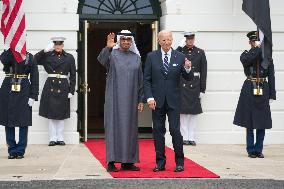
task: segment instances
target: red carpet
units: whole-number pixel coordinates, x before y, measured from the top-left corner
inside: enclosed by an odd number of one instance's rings
[[[166,171],[156,173],[151,170],[155,167],[155,152],[154,147],[153,140],[140,140],[139,145],[140,159],[140,163],[135,164],[140,167],[142,170],[137,172],[133,171],[122,171],[114,173],[111,173],[111,176],[115,178],[219,178],[219,176],[210,171],[194,162],[189,159],[185,158],[185,171],[178,173],[173,172],[175,167],[174,156],[174,151],[167,147],[166,152],[167,160]],[[106,168],[106,159],[105,144],[104,140],[89,140],[85,144],[91,152],[101,163]],[[117,168],[120,168],[120,164],[118,164]]]

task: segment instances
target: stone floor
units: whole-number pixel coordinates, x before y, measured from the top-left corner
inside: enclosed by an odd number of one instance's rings
[[[0,146],[0,181],[43,180],[63,180],[86,179],[101,179],[112,178],[92,155],[84,145],[83,143],[78,145],[72,145],[49,147],[46,145],[29,145],[24,159],[20,160],[7,160],[7,149],[5,145]],[[244,145],[198,145],[194,147],[185,146],[184,150],[187,157],[200,164],[210,170],[221,176],[221,179],[267,179],[284,180],[284,145],[268,145],[264,147],[265,159],[251,159],[247,157]]]
[[[49,147],[46,145],[28,145],[27,151],[24,159],[18,160],[8,160],[6,156],[7,156],[6,148],[3,146],[1,146],[0,153],[0,180],[47,180],[58,179],[62,180],[67,179],[111,178],[111,177],[83,144],[77,145],[72,145]]]

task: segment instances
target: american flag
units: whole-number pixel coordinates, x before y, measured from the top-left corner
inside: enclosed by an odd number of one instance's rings
[[[1,21],[1,31],[4,37],[4,40],[5,46],[10,48],[11,49],[16,60],[19,63],[25,60],[26,54],[26,35],[25,14],[23,8],[23,0],[2,0],[3,4],[2,16]]]

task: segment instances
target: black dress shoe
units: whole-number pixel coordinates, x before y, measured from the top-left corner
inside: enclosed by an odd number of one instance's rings
[[[250,158],[256,158],[257,156],[256,157],[255,153],[249,153],[248,156]]]
[[[57,140],[56,145],[63,146],[65,145],[65,142],[63,141],[58,141]]]
[[[136,166],[132,163],[122,163],[121,166],[121,170],[125,170],[136,171],[140,171],[140,168]]]
[[[264,158],[264,155],[261,153],[256,153],[256,157],[259,158]]]
[[[9,154],[8,159],[16,159],[17,157],[17,155],[10,155]]]
[[[183,145],[189,145],[189,141],[185,140],[183,141]]]
[[[55,146],[56,144],[56,142],[54,141],[50,141],[48,146]]]
[[[194,146],[196,146],[196,142],[194,141],[189,141],[189,145]]]
[[[24,155],[19,155],[15,158],[18,159],[23,159],[24,157]]]
[[[184,166],[176,166],[175,170],[173,171],[176,172],[180,172],[184,171]]]
[[[108,163],[107,172],[118,172],[119,171],[116,167],[114,163]]]
[[[153,170],[153,172],[156,172],[165,171],[165,167],[155,167]]]

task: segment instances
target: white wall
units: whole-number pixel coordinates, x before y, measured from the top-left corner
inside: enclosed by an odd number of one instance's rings
[[[235,110],[242,84],[245,78],[239,58],[242,51],[249,48],[245,34],[249,31],[257,28],[246,14],[241,10],[242,0],[161,0],[163,15],[161,19],[161,25],[162,29],[167,29],[174,32],[174,48],[182,38],[182,31],[198,31],[196,37],[198,46],[206,51],[208,62],[208,74],[206,95],[202,101],[204,113],[200,116],[196,136],[198,143],[245,143],[245,133],[243,128],[240,128],[232,124]],[[279,143],[284,144],[284,86],[282,82],[284,81],[284,26],[283,22],[284,18],[284,1],[276,0],[270,0],[274,48],[274,52],[273,56],[276,70],[276,80],[277,100],[272,105],[273,129],[268,131],[265,139],[265,143]]]
[[[77,59],[77,32],[79,29],[79,18],[77,14],[78,0],[25,0],[24,3],[26,13],[27,35],[27,45],[28,51],[34,54],[44,48],[48,43],[50,38],[54,36],[62,36],[67,38],[65,45],[65,50],[74,55],[76,61]],[[46,144],[49,142],[48,133],[48,121],[38,115],[39,102],[36,102],[33,108],[33,125],[30,129],[29,134],[29,143],[35,143]],[[79,142],[79,135],[77,131],[77,115],[75,111],[77,110],[77,94],[71,100],[71,118],[65,121],[65,142],[75,144]],[[41,93],[47,75],[41,66],[39,66],[40,74],[40,91]],[[0,127],[0,143],[5,143],[4,127]],[[0,52],[3,52],[3,36],[0,34]],[[1,72],[0,77],[0,82],[3,80],[2,65],[0,67]],[[1,5],[0,10],[2,10]]]
[[[240,90],[244,78],[242,67],[239,61],[239,56],[242,51],[248,48],[246,34],[248,30],[255,30],[255,26],[246,15],[242,12],[241,7],[242,0],[160,0],[162,4],[163,15],[161,19],[161,23],[162,29],[168,29],[174,31],[174,46],[176,47],[182,36],[181,32],[186,31],[200,31],[197,35],[197,45],[205,49],[208,61],[208,82],[206,95],[202,102],[205,113],[200,116],[197,132],[197,143],[245,143],[244,129],[236,127],[232,123],[235,110]],[[73,54],[77,60],[77,33],[79,26],[79,18],[77,13],[78,0],[24,0],[25,5],[28,41],[27,43],[28,49],[33,54],[44,48],[51,36],[61,35],[67,38],[65,45],[67,51]],[[268,132],[265,141],[267,143],[284,143],[284,85],[280,82],[284,80],[284,64],[280,61],[284,61],[284,24],[280,21],[284,20],[284,1],[278,0],[270,0],[271,4],[272,24],[274,43],[274,59],[276,71],[276,79],[277,101],[272,104],[273,125],[273,129]],[[34,108],[33,125],[29,133],[29,143],[48,143],[48,125],[46,120],[38,116],[38,110],[39,102],[37,102]],[[72,111],[71,118],[66,121],[65,137],[67,143],[78,143],[79,137],[77,130],[77,115],[75,111],[77,108],[77,96],[72,98],[71,107]],[[40,88],[41,90],[47,74],[40,68]],[[0,127],[0,143],[5,143],[3,127]],[[0,34],[0,51],[3,52],[3,38]],[[0,71],[0,84],[4,74]]]

